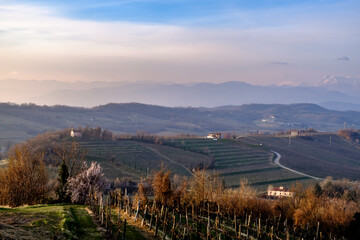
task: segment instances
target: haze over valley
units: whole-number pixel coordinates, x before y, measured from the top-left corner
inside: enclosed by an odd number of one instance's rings
[[[217,107],[227,105],[238,105],[255,103],[272,104],[313,103],[329,109],[338,110],[349,110],[360,111],[360,78],[349,78],[329,76],[325,76],[317,86],[307,86],[271,85],[263,86],[250,84],[238,81],[218,83],[218,84],[204,82],[187,84],[175,83],[147,82],[74,82],[74,83],[54,81],[4,80],[0,82],[4,93],[0,97],[0,101],[4,102],[23,103],[33,103],[41,105],[64,105],[82,107],[92,107],[109,103],[125,103],[134,102],[164,106],[171,107]],[[32,92],[27,90],[32,88]]]

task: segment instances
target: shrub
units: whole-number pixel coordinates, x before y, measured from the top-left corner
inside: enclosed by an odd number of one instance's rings
[[[71,196],[71,201],[74,203],[84,204],[87,200],[89,196],[90,192],[94,192],[99,193],[104,192],[108,190],[110,185],[108,180],[107,180],[102,172],[101,166],[97,163],[92,162],[89,168],[85,167],[84,170],[74,177],[69,179],[68,184],[68,191]]]
[[[7,167],[0,171],[0,204],[14,207],[26,204],[36,204],[41,202],[44,198],[47,191],[48,174],[43,159],[43,153],[33,153],[27,145],[22,145],[21,147],[17,146],[9,157],[9,163]]]

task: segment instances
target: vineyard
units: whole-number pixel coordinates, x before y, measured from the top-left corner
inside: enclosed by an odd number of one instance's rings
[[[140,201],[125,192],[117,191],[112,192],[108,195],[104,195],[98,196],[93,193],[90,203],[90,207],[99,221],[115,239],[127,239],[127,222],[137,226],[145,231],[155,239],[241,239],[295,239],[332,239],[331,234],[325,238],[320,230],[319,222],[316,228],[309,227],[305,230],[288,224],[288,219],[281,216],[266,216],[256,215],[251,212],[245,212],[241,214],[230,213],[225,209],[221,209],[220,205],[213,203],[205,202],[201,205],[196,205],[172,207],[168,207],[154,201],[149,202],[145,206]]]
[[[358,222],[354,217],[359,211],[358,198],[351,200],[346,200],[345,189],[352,194],[357,194],[358,190],[350,187],[349,182],[338,183],[324,182],[321,186],[304,189],[299,183],[294,189],[294,197],[269,199],[258,196],[255,189],[250,186],[244,181],[240,182],[240,186],[235,189],[224,189],[221,178],[215,174],[210,174],[204,170],[196,170],[192,177],[179,183],[171,179],[171,173],[162,168],[150,178],[139,183],[137,193],[130,195],[126,188],[119,188],[104,194],[90,191],[88,203],[102,225],[117,239],[127,239],[127,231],[128,225],[135,226],[156,239],[217,239],[221,240],[232,239],[292,239],[296,240],[307,239],[341,239],[346,235],[354,232],[352,228],[357,226]],[[334,188],[342,189],[334,198]]]
[[[289,187],[298,180],[305,184],[313,181],[311,179],[283,169],[273,163],[274,155],[267,149],[258,144],[249,144],[227,140],[219,140],[215,141],[211,139],[197,138],[186,138],[182,139],[166,139],[160,145],[142,141],[128,140],[123,139],[114,141],[84,141],[80,142],[80,148],[86,151],[86,159],[88,162],[95,161],[100,163],[106,175],[109,179],[114,179],[120,176],[130,178],[138,181],[141,177],[145,178],[153,171],[159,170],[163,163],[172,173],[187,177],[191,176],[194,169],[206,167],[210,171],[216,171],[223,177],[227,187],[237,187],[241,179],[245,178],[254,186],[259,190],[263,191],[267,189],[268,185],[281,185]]]
[[[255,144],[259,145],[261,143],[271,149],[282,154],[281,163],[288,167],[307,174],[322,178],[326,178],[327,176],[331,176],[337,179],[347,178],[355,181],[359,179],[360,163],[359,154],[360,156],[360,151],[359,147],[335,134],[319,133],[306,136],[293,137],[289,140],[289,136],[249,136],[240,138],[239,141],[243,144]]]
[[[81,149],[86,151],[86,159],[88,162],[95,161],[100,163],[106,175],[109,179],[114,179],[119,176],[124,177],[129,177],[135,179],[148,176],[153,170],[159,170],[162,164],[163,164],[175,174],[189,176],[192,174],[189,170],[204,162],[210,161],[206,155],[187,151],[181,149],[129,140],[118,140],[116,141],[96,141],[80,142]]]
[[[171,139],[166,142],[168,145],[190,151],[205,153],[209,155],[213,162],[210,168],[212,170],[218,171],[225,181],[227,187],[237,187],[241,179],[244,178],[248,179],[249,183],[259,189],[264,190],[271,184],[280,184],[286,186],[290,186],[297,181],[307,182],[311,181],[306,177],[290,172],[279,167],[273,163],[274,154],[265,149],[259,144],[254,145],[236,142],[229,140],[216,140],[199,138],[195,139]]]

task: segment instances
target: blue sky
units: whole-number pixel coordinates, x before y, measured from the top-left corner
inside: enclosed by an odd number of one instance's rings
[[[163,0],[83,1],[59,1],[43,0],[33,1],[0,1],[0,64],[0,79],[12,78],[27,79],[71,81],[153,81],[176,82],[210,82],[241,81],[257,84],[305,84],[314,85],[321,80],[322,76],[329,74],[343,76],[360,77],[360,1],[354,0],[339,1],[311,0],[298,1],[238,0],[221,1],[207,0],[198,1],[194,0]]]
[[[3,1],[9,3],[27,4],[30,2],[35,5],[52,7],[58,9],[62,16],[77,19],[103,21],[124,21],[137,22],[160,23],[171,24],[198,23],[198,19],[205,19],[201,24],[214,26],[219,25],[223,26],[227,24],[233,25],[231,16],[236,12],[259,11],[271,11],[279,9],[290,10],[295,8],[299,9],[303,8],[304,11],[312,11],[319,12],[323,8],[331,6],[337,7],[338,6],[353,8],[356,4],[358,8],[360,6],[355,1],[327,0],[304,0],[300,1],[294,0],[283,0],[279,1],[269,0],[226,0],[224,1],[216,0],[121,0],[117,1],[111,0],[96,1],[92,0],[80,0],[76,1],[66,0],[61,1],[55,0],[23,1],[11,0],[13,1]],[[225,19],[228,21],[220,21]]]

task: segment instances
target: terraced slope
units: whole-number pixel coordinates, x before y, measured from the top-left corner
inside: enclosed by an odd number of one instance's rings
[[[322,178],[329,176],[333,177],[336,179],[347,178],[353,180],[360,180],[360,148],[352,143],[347,141],[335,134],[318,133],[306,136],[293,137],[289,143],[289,136],[251,136],[238,139],[244,144],[258,144],[262,143],[265,146],[278,152],[282,155],[280,162],[285,166],[307,174]]]
[[[186,150],[200,152],[207,152],[213,159],[213,169],[219,172],[225,179],[226,186],[231,187],[237,187],[242,177],[243,178],[247,178],[252,185],[256,186],[260,189],[265,189],[269,184],[289,186],[296,181],[301,181],[308,180],[308,178],[288,171],[281,168],[274,164],[273,161],[274,155],[270,151],[266,150],[260,145],[254,145],[227,140],[216,140],[200,138],[194,139],[177,139],[169,140],[169,144]]]
[[[87,152],[86,157],[87,162],[96,161],[100,163],[106,175],[109,179],[114,179],[117,177],[129,177],[133,179],[138,179],[142,176],[143,177],[155,170],[160,169],[162,163],[163,164],[174,173],[181,175],[190,176],[191,174],[191,169],[199,164],[209,161],[207,155],[187,151],[180,149],[166,146],[144,143],[136,141],[124,140],[120,140],[116,141],[110,141],[108,142],[100,141],[80,142],[81,148]]]

